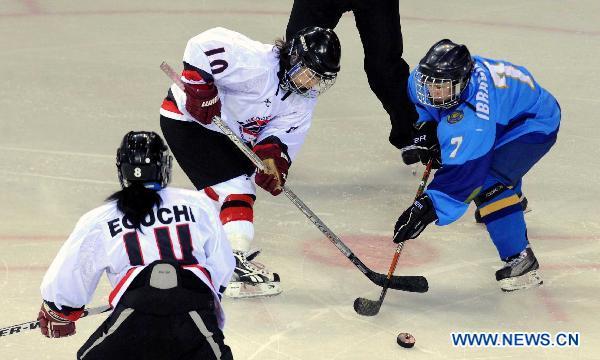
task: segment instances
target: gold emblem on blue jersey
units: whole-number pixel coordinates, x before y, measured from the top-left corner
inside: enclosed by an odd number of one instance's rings
[[[453,112],[448,116],[447,120],[449,124],[454,124],[458,122],[463,119],[464,115],[463,111],[457,110]]]

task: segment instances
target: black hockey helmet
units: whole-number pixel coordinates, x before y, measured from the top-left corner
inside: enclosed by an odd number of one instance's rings
[[[303,29],[297,32],[292,39],[287,42],[285,48],[288,54],[283,54],[287,62],[284,66],[281,82],[282,88],[310,97],[317,96],[325,91],[334,84],[338,73],[340,69],[341,47],[338,37],[333,30],[314,26],[310,26]],[[295,75],[302,71],[309,69],[308,79],[314,78],[319,80],[313,87],[307,88],[293,81]]]
[[[120,183],[123,188],[128,187],[135,183],[142,183],[146,188],[157,189],[166,187],[170,180],[172,164],[172,157],[170,156],[168,148],[160,136],[154,132],[140,131],[131,131],[124,136],[120,146],[117,150],[116,163]]]
[[[434,44],[420,61],[415,74],[415,80],[418,99],[422,104],[439,108],[448,108],[454,106],[459,102],[460,96],[468,84],[474,65],[473,60],[469,51],[465,45],[455,43],[448,39],[443,39]],[[431,91],[433,87],[446,87],[447,91],[442,98],[438,96],[434,96]]]

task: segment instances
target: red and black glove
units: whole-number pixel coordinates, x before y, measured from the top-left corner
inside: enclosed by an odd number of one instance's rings
[[[221,113],[221,103],[218,95],[218,91],[214,83],[214,79],[212,75],[184,61],[184,69],[181,76],[185,79],[185,92],[187,97],[185,106],[187,111],[198,121],[206,126],[211,123],[212,119],[215,115],[219,116]]]
[[[37,319],[40,323],[40,329],[42,334],[49,338],[59,338],[73,335],[76,331],[75,321],[83,315],[83,308],[75,309],[66,307],[60,312],[53,304],[43,301],[40,311],[39,311]]]
[[[220,116],[221,112],[221,103],[216,86],[212,82],[205,84],[185,84],[185,92],[187,97],[185,106],[187,111],[198,121],[206,126],[211,123],[214,116]]]
[[[272,135],[254,146],[253,150],[261,159],[265,165],[265,169],[256,173],[255,178],[255,183],[273,195],[278,195],[282,192],[287,176],[290,163],[289,157],[287,154],[287,146],[279,141],[280,140]]]

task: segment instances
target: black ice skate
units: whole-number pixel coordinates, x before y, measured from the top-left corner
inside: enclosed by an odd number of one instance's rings
[[[527,198],[523,195],[522,194],[518,197],[520,197],[520,200],[522,208],[525,214],[531,211],[531,209],[528,209],[528,202]],[[475,220],[478,223],[483,223],[479,210],[480,209],[476,209],[474,214]]]
[[[539,265],[537,260],[531,249],[528,247],[520,253],[508,259],[505,266],[496,272],[496,279],[500,284],[502,291],[509,292],[534,287],[543,284],[543,281],[538,271]]]
[[[224,293],[225,296],[233,298],[243,298],[265,296],[272,296],[277,295],[282,292],[280,285],[280,278],[278,274],[269,272],[264,265],[253,261],[260,252],[259,250],[252,250],[247,252],[234,250],[233,252],[236,260],[236,267],[232,279]]]

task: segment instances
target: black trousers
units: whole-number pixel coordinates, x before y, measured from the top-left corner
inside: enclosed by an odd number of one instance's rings
[[[250,175],[254,172],[255,168],[251,161],[223,134],[209,130],[197,123],[174,120],[161,115],[160,124],[163,135],[170,149],[180,166],[193,184],[199,190],[232,179],[244,174]]]
[[[179,271],[180,280],[177,288],[162,290],[147,286],[150,264],[134,281],[125,293],[114,311],[108,318],[90,337],[77,353],[77,360],[201,360],[212,359],[232,360],[233,356],[230,348],[224,344],[224,336],[217,323],[212,294],[206,286],[189,271]]]
[[[370,87],[376,95],[389,115],[392,127],[389,140],[394,146],[401,148],[412,143],[412,128],[418,117],[413,103],[409,100],[407,92],[407,83],[409,75],[409,66],[402,57],[403,49],[403,42],[401,30],[399,8],[399,0],[294,0],[293,6],[285,35],[289,39],[298,31],[308,26],[318,26],[330,28],[334,28],[345,11],[353,11],[357,28],[363,45],[364,53],[364,67]]]

